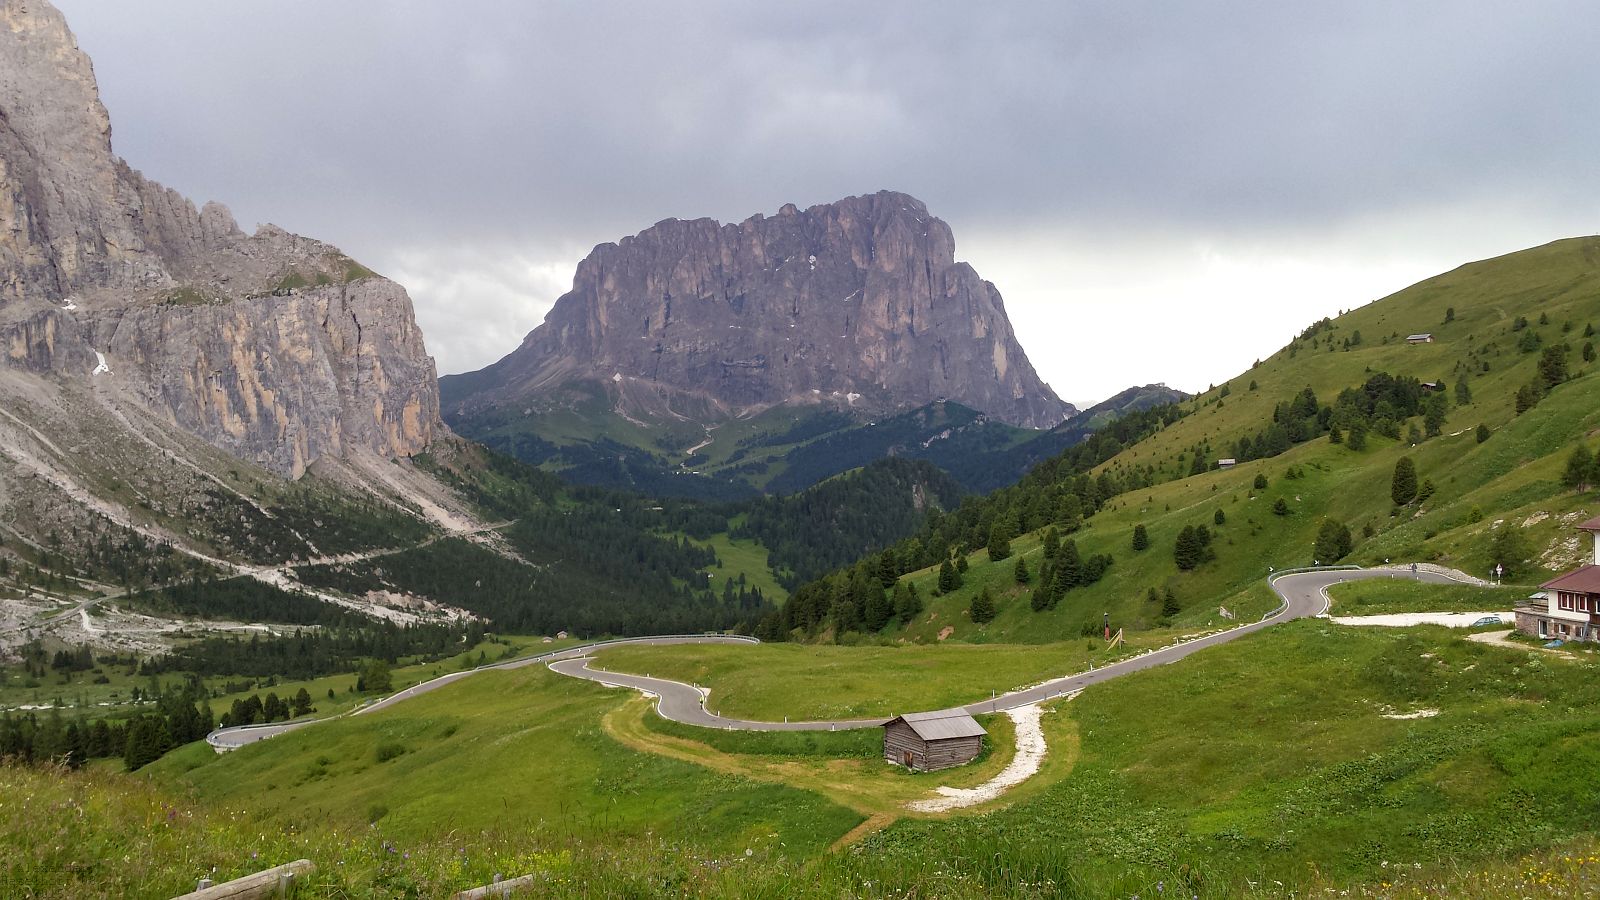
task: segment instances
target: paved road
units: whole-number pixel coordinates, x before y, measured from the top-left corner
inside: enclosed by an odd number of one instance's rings
[[[723,635],[676,635],[600,641],[566,648],[534,656],[509,660],[449,674],[412,686],[380,700],[368,704],[343,715],[364,715],[384,709],[403,701],[438,689],[481,671],[514,669],[574,657],[584,656],[600,647],[637,644],[659,645],[719,643],[753,644],[759,642],[753,638]],[[220,752],[234,749],[282,733],[341,716],[309,719],[263,725],[239,726],[219,729],[207,735],[207,741]]]
[[[1460,578],[1425,570],[1413,573],[1407,568],[1331,569],[1274,576],[1270,583],[1283,601],[1282,607],[1262,620],[1151,652],[1101,668],[1055,680],[958,708],[972,714],[997,712],[1060,697],[1127,674],[1173,663],[1205,648],[1225,643],[1283,621],[1324,614],[1331,604],[1325,592],[1330,585],[1345,581],[1399,577],[1440,584],[1460,583]],[[599,671],[590,667],[592,660],[574,655],[548,665],[554,672],[610,685],[637,689],[657,696],[660,715],[670,720],[703,727],[756,731],[845,730],[882,725],[884,718],[797,722],[768,722],[720,717],[704,708],[704,695],[697,687],[661,678]]]
[[[721,643],[759,643],[753,638],[718,635],[682,635],[625,639],[597,642],[453,673],[414,686],[347,714],[364,715],[437,689],[481,671],[544,664],[557,673],[609,685],[640,690],[657,696],[659,714],[670,720],[703,727],[757,731],[821,731],[857,729],[881,725],[883,718],[790,722],[769,722],[720,717],[705,708],[705,694],[697,687],[666,679],[623,673],[603,672],[590,667],[590,654],[596,649],[620,644],[653,645]],[[1416,572],[1401,568],[1333,569],[1277,575],[1269,582],[1284,603],[1278,610],[1259,621],[1127,659],[1103,668],[1065,677],[959,708],[973,714],[997,712],[1067,695],[1120,676],[1175,662],[1203,649],[1236,639],[1277,623],[1325,613],[1330,605],[1325,589],[1340,582],[1378,578],[1408,578],[1431,583],[1460,583],[1462,578],[1427,570]],[[292,722],[228,728],[212,732],[206,740],[221,752],[326,719],[310,719]]]

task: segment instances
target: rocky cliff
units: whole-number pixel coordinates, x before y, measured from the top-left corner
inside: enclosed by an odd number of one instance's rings
[[[99,98],[93,70],[58,11],[42,0],[0,0],[0,368],[47,378],[89,381],[218,447],[294,478],[316,459],[361,450],[391,456],[414,455],[442,432],[434,370],[404,289],[358,265],[332,247],[267,226],[247,236],[218,203],[201,208],[128,167],[112,153],[110,120]]]
[[[952,231],[919,201],[902,193],[882,192],[800,210],[788,204],[775,215],[724,225],[710,219],[666,220],[620,243],[599,245],[579,266],[571,289],[515,351],[484,371],[443,379],[448,414],[464,418],[547,403],[563,386],[579,380],[603,383],[623,415],[654,404],[693,417],[742,414],[784,403],[833,403],[876,414],[949,398],[1021,427],[1051,428],[1073,412],[1036,374],[1011,329],[999,292],[969,265],[955,260]]]

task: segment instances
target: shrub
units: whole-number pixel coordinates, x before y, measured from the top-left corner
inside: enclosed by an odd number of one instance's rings
[[[378,744],[375,748],[375,757],[377,762],[385,763],[399,757],[407,751],[404,745],[396,742],[385,742]]]

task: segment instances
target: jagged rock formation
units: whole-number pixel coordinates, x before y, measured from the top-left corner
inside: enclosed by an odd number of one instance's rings
[[[42,0],[0,0],[0,368],[49,378],[113,383],[118,402],[130,402],[222,449],[294,478],[316,459],[359,451],[399,457],[419,452],[441,433],[435,373],[404,289],[354,263],[333,247],[267,226],[247,236],[221,204],[197,208],[182,196],[146,179],[112,154],[109,117],[100,101],[93,70],[58,11]]]
[[[465,420],[496,410],[513,410],[552,402],[562,386],[581,380],[603,383],[620,413],[666,412],[699,420],[746,413],[779,404],[831,402],[875,413],[915,407],[946,397],[1013,424],[1039,428],[1053,427],[1075,411],[1039,379],[1013,334],[998,291],[965,263],[955,261],[952,231],[919,201],[901,193],[882,192],[800,210],[787,204],[772,218],[757,215],[737,225],[669,219],[617,244],[601,244],[579,265],[572,288],[513,353],[482,371],[443,379],[447,415]]]

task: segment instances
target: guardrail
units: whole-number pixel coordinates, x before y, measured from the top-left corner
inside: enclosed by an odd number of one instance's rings
[[[708,632],[695,634],[658,635],[605,639],[544,652],[536,655],[496,661],[436,677],[409,687],[387,697],[370,700],[353,709],[337,715],[314,719],[234,726],[217,729],[206,735],[205,741],[219,753],[235,749],[242,745],[221,743],[218,739],[227,735],[266,729],[288,730],[359,714],[371,707],[384,703],[403,693],[444,679],[457,680],[467,675],[482,671],[526,666],[568,655],[581,653],[608,646],[662,640],[692,640],[713,638],[720,642],[760,644],[761,640],[755,637]]]
[[[1270,574],[1266,580],[1271,588],[1279,578],[1297,574],[1303,574],[1326,571],[1358,571],[1363,570],[1362,566],[1350,564],[1345,565],[1315,566],[1297,567],[1276,571]],[[1265,621],[1275,617],[1283,612],[1287,608],[1288,600],[1280,594],[1280,604],[1273,610],[1263,615],[1259,621]]]

